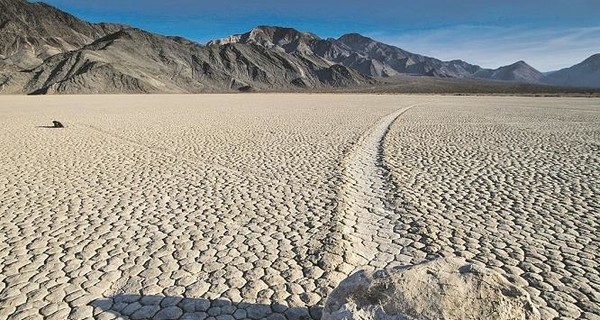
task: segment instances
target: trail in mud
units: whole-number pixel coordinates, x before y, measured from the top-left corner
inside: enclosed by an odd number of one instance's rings
[[[394,232],[394,226],[398,218],[398,214],[395,210],[397,198],[389,170],[385,166],[383,160],[383,142],[392,124],[415,105],[401,109],[385,117],[357,142],[357,147],[345,158],[343,165],[343,182],[340,192],[338,210],[340,219],[339,223],[344,240],[345,261],[356,268],[384,268],[394,262],[402,249],[402,245],[396,241],[400,236]]]

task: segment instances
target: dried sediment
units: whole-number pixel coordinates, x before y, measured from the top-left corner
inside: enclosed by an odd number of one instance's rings
[[[497,270],[516,283],[528,284],[526,289],[540,308],[543,318],[561,317],[566,318],[595,319],[600,310],[599,253],[598,227],[600,166],[598,155],[600,112],[597,100],[576,99],[474,98],[447,98],[412,110],[403,116],[403,122],[392,126],[384,147],[386,164],[403,199],[404,214],[395,228],[395,234],[403,234],[403,255],[414,258],[408,262],[415,263],[414,257],[429,258],[458,255]]]
[[[0,97],[0,169],[0,230],[0,318],[36,317],[57,318],[171,317],[298,318],[304,316],[319,318],[326,294],[358,267],[391,268],[446,256],[462,255],[475,264],[489,266],[529,292],[544,318],[555,317],[593,319],[599,310],[598,253],[598,122],[599,112],[597,99],[536,99],[532,98],[253,94],[247,95],[157,96],[98,96]],[[322,252],[348,252],[362,235],[354,231],[355,220],[343,218],[348,199],[340,196],[340,189],[366,195],[353,205],[355,216],[362,218],[370,256],[329,260]],[[363,181],[380,180],[360,186],[345,183],[350,167],[364,169]],[[69,127],[64,130],[44,129],[50,119],[60,119]],[[418,105],[394,118],[402,108]]]

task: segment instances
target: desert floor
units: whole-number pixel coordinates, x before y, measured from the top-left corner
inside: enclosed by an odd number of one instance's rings
[[[600,99],[566,98],[252,94],[243,95],[0,97],[0,319],[117,319],[243,319],[285,319],[318,318],[328,292],[357,268],[383,268],[425,261],[440,256],[459,255],[496,269],[531,293],[545,317],[600,319]],[[47,129],[53,119],[63,121],[65,129]]]

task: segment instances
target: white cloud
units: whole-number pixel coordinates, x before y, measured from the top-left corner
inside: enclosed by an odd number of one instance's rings
[[[600,53],[600,26],[575,28],[544,28],[472,26],[464,25],[439,29],[416,31],[399,35],[380,34],[374,33],[368,35],[374,38],[399,47],[409,51],[434,57],[444,60],[462,59],[468,62],[486,67],[493,68],[523,60],[541,71],[551,71],[571,66],[596,53]]]

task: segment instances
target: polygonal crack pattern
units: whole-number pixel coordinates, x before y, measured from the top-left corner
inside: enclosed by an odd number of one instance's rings
[[[0,252],[0,319],[295,319],[318,318],[328,292],[355,269],[392,267],[457,254],[496,269],[530,292],[546,317],[596,319],[600,311],[599,254],[598,250],[600,110],[594,99],[543,99],[500,97],[445,97],[330,95],[254,95],[58,97],[0,97]],[[49,119],[60,119],[67,127],[60,130],[40,128]]]

